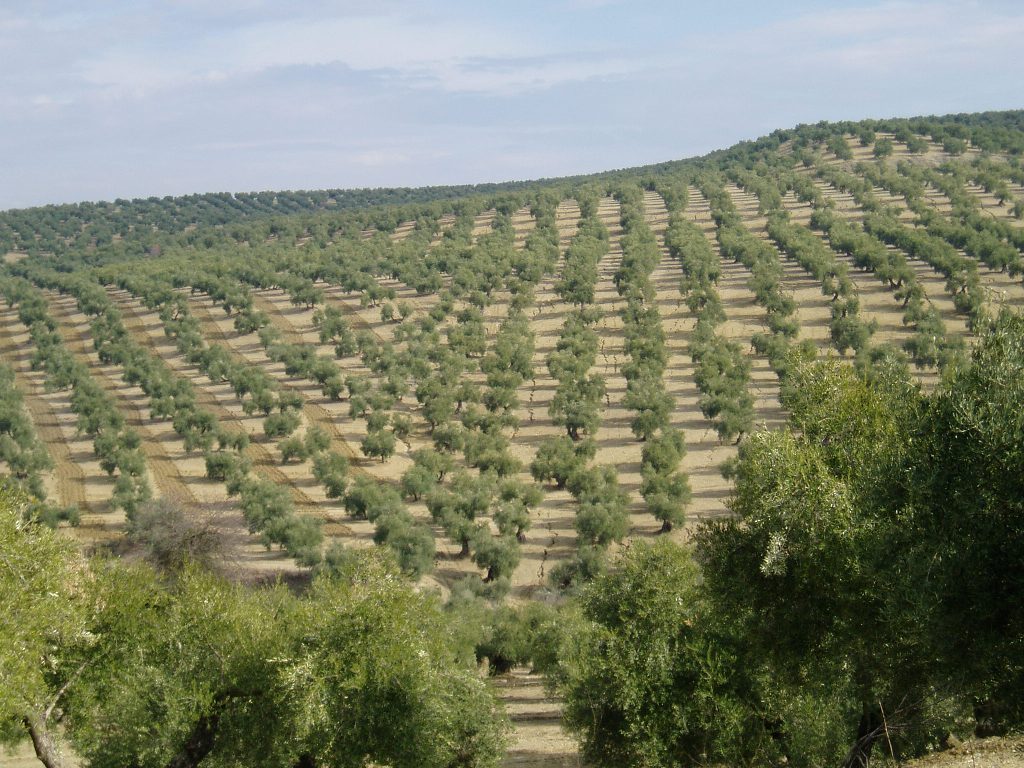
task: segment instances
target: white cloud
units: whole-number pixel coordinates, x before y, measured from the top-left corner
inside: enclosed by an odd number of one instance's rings
[[[343,16],[305,16],[228,26],[205,35],[178,36],[166,43],[151,37],[110,45],[78,60],[74,72],[90,91],[96,90],[108,97],[140,97],[156,91],[208,82],[223,82],[279,68],[342,65],[356,72],[374,72],[391,84],[453,92],[486,93],[508,95],[568,83],[635,72],[642,64],[621,55],[598,55],[603,46],[558,39],[546,40],[525,25],[503,24],[500,20],[476,21],[451,15],[411,12],[407,4],[386,3],[372,14],[363,7]],[[238,5],[258,4],[260,0],[232,0]]]
[[[470,59],[432,63],[420,68],[410,68],[410,77],[421,84],[451,92],[466,92],[511,95],[599,78],[621,77],[648,67],[648,62],[639,59],[632,60],[619,56],[581,56],[572,57],[556,56],[552,57],[507,59]]]
[[[932,71],[936,83],[942,72],[960,70],[969,75],[997,57],[1011,55],[1019,62],[1019,41],[1024,32],[1024,12],[1007,14],[972,3],[949,0],[942,2],[892,2],[838,10],[826,9],[739,32],[688,35],[679,44],[680,53],[662,56],[662,65],[691,69],[697,78],[720,78],[723,72],[744,73],[756,80],[795,73],[808,78],[859,76],[865,78],[887,77],[899,79],[910,73]]]
[[[193,41],[182,40],[163,55],[154,55],[150,41],[142,41],[137,47],[119,46],[102,52],[79,64],[79,73],[86,82],[115,95],[133,95],[208,79],[222,80],[282,67],[341,64],[358,71],[377,70],[394,71],[418,78],[427,77],[457,89],[459,81],[474,82],[461,62],[475,57],[536,55],[530,43],[514,40],[487,27],[438,18],[412,18],[380,15],[314,20],[303,19],[252,24]]]

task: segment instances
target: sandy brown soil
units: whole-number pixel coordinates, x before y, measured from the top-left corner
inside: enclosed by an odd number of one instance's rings
[[[30,742],[26,741],[13,750],[6,750],[0,746],[0,768],[40,768],[44,764],[36,757]],[[69,754],[68,768],[77,768],[80,764],[77,759],[71,759]]]
[[[531,768],[575,768],[583,765],[579,756],[576,742],[561,728],[561,700],[547,696],[542,676],[530,673],[526,668],[518,668],[507,674],[491,679],[504,704],[514,729],[512,741],[508,754],[502,765],[508,768],[518,767]]]

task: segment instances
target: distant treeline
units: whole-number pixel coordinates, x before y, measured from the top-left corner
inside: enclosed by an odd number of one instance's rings
[[[155,254],[168,245],[211,247],[228,239],[244,243],[256,235],[272,238],[280,228],[293,231],[299,221],[306,230],[315,227],[350,231],[356,228],[391,230],[403,219],[424,215],[424,209],[451,211],[464,199],[534,194],[539,188],[571,187],[590,182],[608,182],[626,178],[656,177],[686,169],[718,168],[738,162],[750,165],[790,141],[795,151],[851,133],[873,141],[874,132],[892,133],[913,149],[929,138],[956,155],[969,147],[1016,156],[1024,155],[1024,110],[923,117],[800,125],[697,158],[567,178],[451,186],[232,193],[225,192],[44,206],[0,212],[0,249],[10,252],[78,256],[88,264]]]

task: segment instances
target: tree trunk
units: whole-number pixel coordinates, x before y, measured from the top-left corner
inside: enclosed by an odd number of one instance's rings
[[[47,727],[46,719],[38,713],[33,713],[23,717],[23,723],[31,738],[36,756],[47,768],[66,768],[67,764],[65,758],[54,737]]]
[[[880,729],[880,718],[873,708],[865,706],[858,727],[857,739],[850,749],[843,763],[841,768],[865,768],[869,766],[873,746],[881,734]]]
[[[216,711],[212,714],[201,717],[195,724],[188,738],[177,754],[167,763],[167,768],[196,768],[200,763],[213,749],[217,733],[220,715],[218,706]]]

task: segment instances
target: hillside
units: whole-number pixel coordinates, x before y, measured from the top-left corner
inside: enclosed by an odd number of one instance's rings
[[[866,371],[889,362],[909,366],[925,391],[970,347],[985,317],[1024,305],[1024,111],[797,127],[702,158],[579,178],[465,188],[195,196],[32,209],[0,213],[0,245],[6,253],[0,315],[0,357],[11,372],[0,380],[10,439],[0,444],[2,466],[47,500],[40,514],[77,521],[70,532],[88,548],[122,548],[126,528],[151,497],[171,500],[224,534],[226,570],[242,581],[301,576],[343,557],[339,548],[391,546],[411,578],[445,596],[470,591],[520,604],[580,583],[622,544],[665,535],[684,541],[697,523],[729,514],[730,481],[722,471],[749,433],[782,425],[787,352],[840,357]],[[567,754],[568,744],[552,730],[547,703],[521,714],[520,750]],[[520,670],[503,688],[513,700],[533,684]]]

